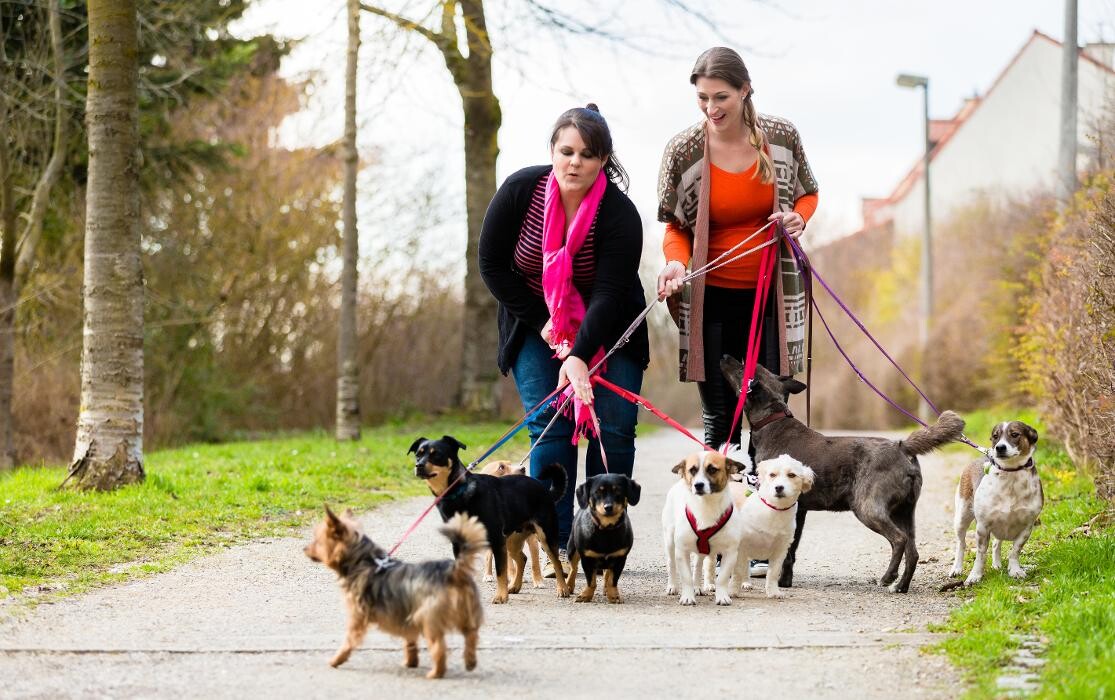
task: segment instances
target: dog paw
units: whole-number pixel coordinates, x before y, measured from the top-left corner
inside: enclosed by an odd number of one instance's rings
[[[777,590],[768,590],[766,593],[766,597],[772,599],[786,599],[786,593],[779,589]]]
[[[678,589],[676,584],[669,583],[666,588],[666,595],[671,596],[678,594]]]
[[[732,603],[731,596],[726,592],[722,592],[718,591],[715,595],[715,601],[717,605],[722,606],[730,606]]]
[[[582,603],[592,602],[594,595],[594,591],[585,590],[580,594],[575,597],[575,602]]]
[[[695,596],[691,593],[684,593],[679,596],[679,604],[683,606],[696,606],[696,601]]]
[[[534,581],[531,586],[535,589],[539,589],[544,587],[545,585],[544,581]]]
[[[899,586],[901,585],[896,582],[888,586],[887,589],[890,593],[904,593],[907,591]]]
[[[1020,567],[1011,567],[1008,572],[1009,576],[1015,579],[1022,579],[1026,577],[1026,572],[1024,568]]]
[[[519,594],[521,590],[521,585],[513,585],[508,588],[509,594]]]
[[[957,578],[962,576],[963,572],[961,568],[952,568],[948,574],[949,577]]]
[[[621,604],[624,602],[621,596],[617,594],[617,595],[608,597],[606,601],[610,604]]]
[[[492,604],[506,604],[508,601],[508,594],[497,594],[492,598]]]
[[[982,576],[975,576],[970,574],[964,581],[964,587],[970,587],[978,583],[982,580]]]
[[[351,654],[343,652],[338,654],[330,660],[329,665],[334,668],[337,668],[346,662],[350,655]]]

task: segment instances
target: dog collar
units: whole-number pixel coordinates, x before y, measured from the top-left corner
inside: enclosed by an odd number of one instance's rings
[[[697,548],[699,553],[706,555],[710,553],[710,538],[719,532],[729,520],[734,510],[734,505],[730,505],[727,509],[713,525],[707,528],[702,529],[698,529],[696,519],[694,515],[687,505],[685,509],[685,515],[692,530],[697,537]]]
[[[767,507],[777,511],[785,511],[793,508],[796,502],[785,508],[779,508],[766,501],[763,497],[760,496],[760,499],[764,505],[768,506]]]
[[[1001,471],[1008,472],[1016,472],[1034,467],[1034,461],[1032,457],[1024,465],[1013,468],[1008,468],[1004,467],[997,462],[996,462],[994,458],[989,458],[992,465],[996,467]]]
[[[756,431],[773,422],[789,417],[794,417],[788,407],[787,409],[773,413],[758,421],[751,423],[751,430]]]

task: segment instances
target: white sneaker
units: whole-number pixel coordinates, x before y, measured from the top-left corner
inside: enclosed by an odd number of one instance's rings
[[[542,574],[544,578],[555,578],[555,569],[551,560],[547,559],[545,566],[543,567]],[[558,557],[562,564],[563,571],[568,571],[568,557],[565,549],[558,549]]]
[[[751,560],[749,564],[749,576],[755,578],[766,578],[768,574],[769,564],[767,561]]]

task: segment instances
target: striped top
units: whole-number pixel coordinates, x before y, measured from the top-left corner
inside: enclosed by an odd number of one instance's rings
[[[514,263],[516,268],[523,276],[530,290],[540,297],[544,297],[542,283],[543,261],[543,228],[546,184],[549,176],[548,171],[534,186],[529,206],[523,219],[514,253]],[[586,300],[592,289],[595,273],[595,233],[599,209],[583,244],[573,260],[573,282],[578,291]]]

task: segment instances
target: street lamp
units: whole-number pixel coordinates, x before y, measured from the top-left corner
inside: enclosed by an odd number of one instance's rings
[[[926,376],[925,368],[928,351],[930,319],[933,311],[932,292],[933,273],[932,268],[930,186],[930,154],[932,145],[930,139],[930,125],[928,99],[929,79],[923,75],[899,74],[896,80],[897,85],[907,88],[923,88],[925,142],[923,162],[924,196],[924,223],[921,258],[920,293],[922,310],[919,327],[919,338],[922,354],[922,378],[923,384]],[[929,418],[929,407],[924,401],[919,404],[919,414],[924,420]]]

